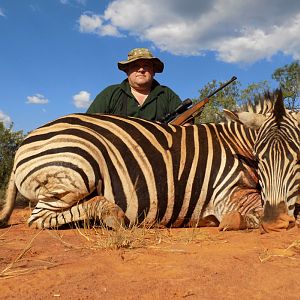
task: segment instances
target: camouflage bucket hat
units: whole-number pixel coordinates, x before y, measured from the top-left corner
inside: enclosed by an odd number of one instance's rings
[[[153,56],[149,49],[145,48],[135,48],[128,53],[128,58],[126,61],[122,61],[118,62],[118,68],[123,71],[126,72],[127,70],[128,64],[137,60],[144,59],[148,59],[153,61],[154,73],[159,73],[163,72],[164,66],[163,62],[159,59]]]

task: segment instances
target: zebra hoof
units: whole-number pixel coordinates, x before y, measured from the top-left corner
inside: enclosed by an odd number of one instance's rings
[[[246,223],[243,216],[238,212],[230,212],[225,215],[219,225],[218,229],[221,231],[237,230],[241,230],[246,229]]]
[[[116,230],[124,225],[125,215],[125,214],[121,209],[116,207],[116,208],[110,210],[109,213],[106,213],[101,216],[103,222],[105,226],[110,228],[114,230]]]

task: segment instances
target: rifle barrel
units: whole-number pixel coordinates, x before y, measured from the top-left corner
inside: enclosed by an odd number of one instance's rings
[[[234,75],[232,78],[217,89],[210,94],[205,99],[201,100],[187,110],[181,114],[180,114],[174,119],[169,122],[169,124],[176,125],[183,125],[198,115],[200,111],[204,108],[205,104],[209,102],[209,98],[211,97],[224,88],[232,82],[238,78]]]

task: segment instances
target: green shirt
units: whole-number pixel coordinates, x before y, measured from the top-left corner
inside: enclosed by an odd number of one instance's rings
[[[86,113],[102,113],[131,116],[151,120],[159,120],[166,116],[167,114],[172,112],[180,105],[181,101],[176,93],[166,86],[161,86],[155,79],[153,82],[152,89],[150,93],[143,104],[144,105],[139,105],[139,104],[131,92],[127,78],[121,84],[111,85],[98,94],[93,102],[88,109]]]

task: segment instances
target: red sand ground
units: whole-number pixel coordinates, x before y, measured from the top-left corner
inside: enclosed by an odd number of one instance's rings
[[[220,232],[215,228],[187,229],[160,229],[127,231],[123,234],[92,229],[78,229],[43,231],[28,228],[25,222],[29,214],[28,209],[16,209],[11,219],[11,227],[0,230],[0,299],[244,299],[300,299],[300,228],[294,228],[286,232],[261,235],[258,230],[234,232]],[[113,248],[123,243],[123,247],[117,249]],[[127,239],[121,241],[125,234]]]

